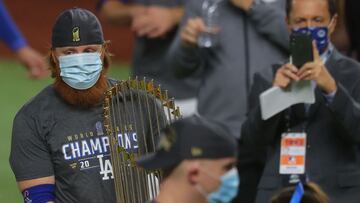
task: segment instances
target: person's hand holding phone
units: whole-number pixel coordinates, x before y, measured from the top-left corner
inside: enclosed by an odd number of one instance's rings
[[[314,41],[312,45],[313,47],[313,55],[314,61],[305,63],[300,69],[297,73],[298,78],[301,80],[314,80],[319,88],[323,90],[324,92],[329,93],[336,91],[337,87],[336,88],[336,83],[334,79],[328,71],[320,56],[315,43]]]
[[[323,62],[321,58],[315,42],[311,43],[311,39],[308,36],[296,34],[291,36],[291,42],[292,62],[297,65],[302,67],[297,67],[291,63],[286,64],[281,67],[277,72],[273,81],[273,85],[278,87],[285,88],[293,81],[304,80],[314,80],[319,88],[323,90],[324,92],[329,93],[336,91],[337,87],[334,79],[328,71]]]
[[[277,86],[282,88],[286,88],[292,81],[298,81],[299,79],[298,74],[297,76],[298,70],[293,64],[289,63],[288,63],[284,65],[279,69],[277,71],[275,77],[273,81],[273,86]]]
[[[291,54],[290,63],[283,65],[277,72],[274,79],[273,84],[274,85],[282,88],[286,88],[292,81],[296,81],[300,80],[299,74],[299,70],[301,66],[302,66],[308,62],[313,61],[313,54],[312,39],[310,35],[302,33],[292,33],[290,36],[290,50]]]

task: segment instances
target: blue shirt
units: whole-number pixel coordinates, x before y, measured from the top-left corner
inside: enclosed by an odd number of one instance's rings
[[[2,0],[0,0],[0,40],[5,42],[5,43],[12,51],[16,51],[21,48],[27,45],[26,41],[18,29],[16,25],[8,13]]]

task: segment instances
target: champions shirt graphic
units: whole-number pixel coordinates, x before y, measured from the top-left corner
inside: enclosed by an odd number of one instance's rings
[[[113,179],[113,173],[112,166],[110,160],[110,144],[108,136],[104,134],[102,124],[100,121],[95,124],[96,133],[92,132],[94,131],[80,133],[72,135],[66,136],[66,141],[61,148],[64,160],[69,161],[70,168],[81,170],[98,170],[101,175],[103,180]],[[119,140],[119,146],[124,148],[127,152],[132,153],[138,153],[138,145],[137,134],[134,132],[130,132],[122,134],[120,133],[117,135]]]

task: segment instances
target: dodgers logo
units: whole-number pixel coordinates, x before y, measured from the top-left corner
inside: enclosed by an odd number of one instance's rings
[[[95,125],[98,136],[99,135],[104,135],[103,128],[102,129],[102,124],[99,120],[98,123],[97,121]]]
[[[326,36],[326,32],[324,30],[320,30],[317,32],[317,36],[320,38],[322,38]]]
[[[27,203],[32,203],[32,201],[29,197],[29,193],[28,190],[25,190],[23,196],[24,194],[24,202]]]
[[[113,170],[112,165],[109,159],[103,159],[104,156],[102,155],[98,155],[97,157],[99,161],[100,167],[100,172],[99,172],[102,176],[103,174],[102,180],[109,180],[110,178],[112,179],[114,178],[113,174]]]

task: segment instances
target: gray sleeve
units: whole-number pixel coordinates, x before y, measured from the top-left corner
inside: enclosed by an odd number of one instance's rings
[[[175,38],[173,41],[168,54],[167,61],[168,65],[172,68],[176,76],[180,78],[186,77],[190,75],[198,69],[201,65],[203,63],[199,48],[197,47],[186,47],[182,45],[181,40],[180,33],[185,24],[189,19],[199,16],[199,10],[202,1],[197,0],[195,1],[187,1],[185,8],[185,13],[177,33]]]
[[[333,101],[329,106],[329,107],[333,114],[337,122],[344,128],[344,132],[340,136],[354,143],[360,143],[360,102],[359,104],[360,98],[360,80],[357,80],[354,86],[354,88],[351,92],[346,89],[340,82],[336,83],[338,88]]]
[[[284,3],[283,4],[284,0],[279,0],[273,3],[254,3],[251,9],[248,14],[248,15],[254,26],[257,31],[267,37],[271,41],[278,46],[288,51],[289,43],[289,35],[286,23],[286,15]]]
[[[10,164],[13,171],[15,175],[17,181],[20,181],[38,178],[50,176],[54,174],[53,168],[51,160],[51,156],[47,145],[45,141],[40,137],[39,130],[34,119],[30,117],[28,117],[21,113],[19,113],[14,119],[12,135],[10,158]]]

